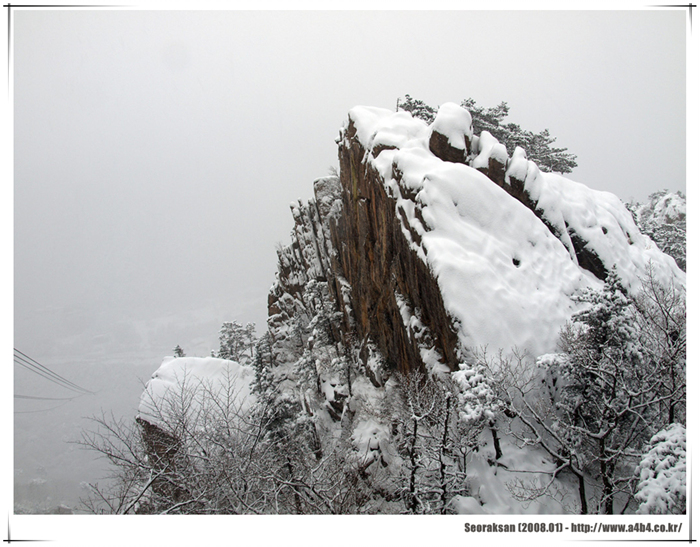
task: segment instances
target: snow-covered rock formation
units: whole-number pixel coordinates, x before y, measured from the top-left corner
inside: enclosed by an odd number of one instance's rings
[[[234,394],[238,400],[237,404],[242,412],[249,407],[253,400],[251,394],[251,385],[254,375],[252,368],[233,361],[211,357],[207,358],[189,357],[166,357],[148,382],[142,394],[138,410],[138,418],[166,430],[173,420],[183,421],[190,419],[192,415],[202,411],[205,400],[220,398]]]
[[[293,405],[297,414],[313,421],[319,439],[336,439],[361,461],[401,465],[392,446],[394,419],[385,407],[397,389],[397,375],[420,371],[439,375],[469,369],[472,350],[484,348],[492,354],[517,348],[535,356],[555,351],[562,327],[582,305],[576,298],[584,289],[599,288],[614,269],[631,296],[638,292],[649,262],[659,283],[685,287],[685,274],[636,225],[631,213],[615,195],[593,190],[558,175],[541,172],[520,148],[509,158],[504,146],[487,133],[473,135],[468,111],[450,103],[441,108],[432,126],[405,113],[366,107],[352,108],[338,139],[340,176],[320,179],[314,182],[315,200],[291,205],[294,222],[291,244],[278,250],[278,277],[269,294],[268,352],[259,355],[278,400]],[[542,457],[533,452],[525,458],[505,439],[503,461],[524,462]],[[487,512],[506,510],[503,499],[512,499],[502,482],[494,496],[499,499]],[[472,473],[489,466],[484,458],[472,460]],[[525,511],[525,506],[514,503],[508,510]],[[458,498],[465,508],[474,499]]]
[[[338,256],[339,274],[349,282],[358,338],[368,336],[377,343],[391,366],[404,370],[436,364],[422,357],[418,345],[435,349],[429,354],[454,371],[463,349],[488,345],[493,350],[516,347],[537,354],[554,350],[561,327],[576,309],[571,297],[585,286],[598,286],[614,267],[631,293],[637,291],[647,263],[651,261],[663,283],[684,283],[684,276],[669,257],[637,229],[631,214],[615,195],[596,191],[555,174],[541,172],[520,148],[509,159],[503,147],[487,133],[473,137],[468,112],[453,104],[446,104],[430,127],[406,113],[362,107],[352,109],[339,141],[343,206],[331,223],[332,240]],[[410,317],[419,317],[427,342],[419,344],[408,330]]]
[[[685,272],[686,266],[686,198],[681,192],[671,193],[665,190],[652,193],[647,203],[637,203],[628,205],[636,218],[637,224],[642,232],[652,238],[662,251],[673,257],[680,268]]]

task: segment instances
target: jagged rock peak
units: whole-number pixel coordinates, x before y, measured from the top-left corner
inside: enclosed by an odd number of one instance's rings
[[[609,193],[596,191],[555,174],[542,172],[520,147],[509,157],[505,147],[486,131],[473,136],[470,114],[464,109],[452,103],[443,105],[431,126],[409,114],[370,107],[353,107],[338,139],[340,177],[325,177],[314,182],[315,199],[291,204],[295,221],[291,244],[278,250],[279,270],[269,298],[269,326],[273,341],[291,340],[291,323],[308,324],[316,312],[306,293],[308,282],[321,283],[339,318],[335,339],[371,340],[392,369],[456,370],[472,348],[486,346],[494,351],[516,347],[538,354],[555,350],[561,327],[579,307],[573,295],[587,287],[599,287],[613,266],[631,293],[638,288],[648,262],[654,262],[657,277],[664,282],[685,284],[685,275],[636,226],[632,216],[618,198]],[[297,345],[306,343],[301,335]]]
[[[343,324],[348,328],[351,320],[342,300],[342,283],[333,272],[336,252],[331,242],[330,219],[339,214],[341,186],[337,176],[327,176],[314,181],[314,198],[303,204],[300,200],[290,205],[294,222],[290,244],[278,248],[278,268],[275,281],[268,295],[268,330],[271,337],[272,353],[277,363],[294,361],[301,355],[309,333],[304,331],[317,311],[319,294],[328,299],[336,298],[335,307],[346,312]],[[309,291],[311,284],[316,284],[314,290]],[[340,336],[336,326],[336,337]]]

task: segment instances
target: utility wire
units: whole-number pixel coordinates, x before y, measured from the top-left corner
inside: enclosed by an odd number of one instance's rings
[[[36,369],[52,377],[66,386],[76,390],[88,393],[92,393],[92,391],[86,389],[57,374],[49,368],[44,366],[36,360],[23,353],[17,349],[14,350],[20,355],[15,355],[15,358],[22,361],[31,367]]]
[[[64,378],[22,352],[14,348],[15,353],[14,357],[17,364],[61,386],[74,391],[85,394],[95,394],[93,392],[81,387],[74,383]]]
[[[40,400],[61,401],[67,401],[74,400],[80,396],[64,398],[45,397],[35,396],[31,396],[15,394],[13,398],[20,399]]]
[[[31,365],[35,366],[56,378],[57,379],[68,384],[81,391],[89,392],[89,391],[62,377],[47,367],[46,367],[34,359],[28,356],[14,347],[14,351],[21,356],[19,358]],[[16,354],[15,357],[19,357]]]
[[[14,358],[16,363],[41,375],[44,377],[53,381],[62,383],[65,387],[69,387],[75,390],[77,386],[73,386],[66,380],[42,366],[40,367],[29,359],[15,353]]]
[[[34,413],[47,412],[53,410],[54,410],[63,406],[66,404],[66,401],[55,406],[49,408],[43,409],[24,411],[19,411],[15,410],[13,414],[21,414]]]
[[[53,377],[48,375],[40,370],[37,369],[16,358],[15,359],[15,364],[20,366],[28,370],[33,373],[38,375],[62,387],[70,389],[75,392],[81,393],[71,387],[57,381]]]
[[[19,365],[33,373],[38,375],[62,387],[70,390],[75,392],[83,394],[84,392],[74,388],[71,386],[62,382],[58,381],[52,376],[35,367],[28,364],[17,358],[15,360],[15,364]]]

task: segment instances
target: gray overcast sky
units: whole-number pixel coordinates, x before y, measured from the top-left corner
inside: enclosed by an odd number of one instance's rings
[[[15,184],[15,346],[37,357],[58,352],[117,351],[149,347],[165,354],[177,343],[201,353],[224,318],[265,324],[267,292],[275,277],[275,242],[287,243],[292,225],[289,202],[312,197],[312,181],[337,163],[335,139],[349,109],[358,104],[391,108],[406,92],[433,105],[471,97],[484,107],[507,101],[511,108],[509,119],[535,132],[548,127],[559,145],[578,155],[579,166],[570,178],[639,201],[658,189],[685,190],[685,10],[530,12],[295,12],[71,11],[14,9]]]

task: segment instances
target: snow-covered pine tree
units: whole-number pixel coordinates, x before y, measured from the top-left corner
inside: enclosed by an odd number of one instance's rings
[[[504,401],[499,398],[494,381],[494,371],[489,369],[484,351],[479,358],[468,359],[472,364],[467,364],[466,360],[459,365],[459,370],[450,374],[457,390],[459,417],[466,426],[473,431],[480,431],[487,427],[491,430],[496,461],[500,459],[502,455],[496,424],[498,416],[502,413],[504,406]]]
[[[641,448],[651,435],[650,428],[665,421],[663,402],[670,400],[665,385],[665,367],[658,360],[645,356],[640,346],[640,333],[634,320],[634,303],[625,293],[617,272],[613,269],[601,291],[588,290],[579,299],[589,304],[588,308],[574,315],[571,323],[563,330],[561,343],[565,356],[558,364],[563,384],[556,407],[560,416],[559,427],[561,436],[567,439],[587,463],[589,470],[602,482],[602,491],[598,501],[600,513],[614,514],[616,496],[626,493],[628,504],[633,494],[630,472],[635,464],[633,453]]]
[[[653,436],[636,470],[636,474],[639,478],[635,496],[639,503],[638,514],[685,514],[686,510],[686,434],[684,425],[675,423],[668,426]]]
[[[663,287],[654,277],[650,265],[640,291],[633,299],[626,293],[614,269],[601,290],[585,290],[577,299],[586,305],[561,331],[560,353],[539,356],[535,369],[502,361],[496,368],[506,372],[505,380],[499,384],[499,396],[508,402],[508,412],[514,413],[523,427],[511,428],[511,432],[523,445],[539,445],[548,453],[557,467],[545,487],[526,485],[522,481],[510,486],[517,499],[533,500],[548,493],[558,474],[569,470],[578,480],[581,514],[593,509],[602,513],[625,512],[634,507],[635,491],[635,468],[639,462],[639,454],[654,433],[662,429],[672,421],[683,422],[685,418],[685,298],[683,287]]]
[[[433,122],[437,113],[437,109],[428,105],[421,100],[413,99],[410,95],[406,94],[403,101],[397,99],[397,111],[400,109],[409,112],[414,117],[421,119],[430,125]]]
[[[253,357],[256,341],[255,332],[255,324],[251,323],[247,323],[245,327],[236,321],[224,322],[219,333],[219,338],[220,346],[216,357],[246,363]]]

